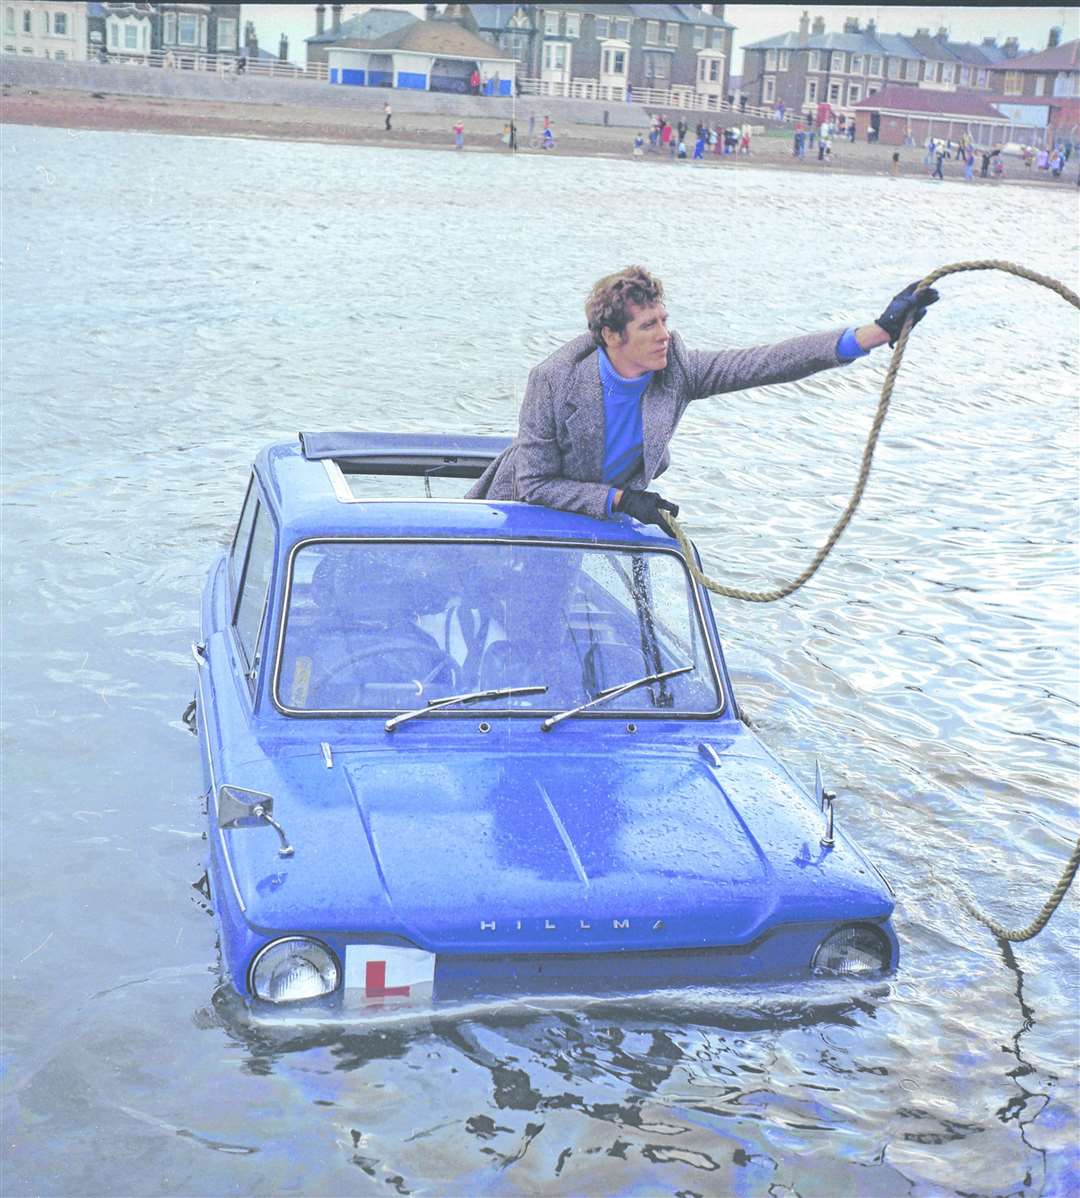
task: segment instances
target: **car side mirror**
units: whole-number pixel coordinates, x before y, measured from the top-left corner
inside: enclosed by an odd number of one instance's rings
[[[264,816],[273,812],[273,798],[268,794],[228,784],[222,784],[218,790],[217,813],[218,827],[227,828],[258,825],[265,822]]]

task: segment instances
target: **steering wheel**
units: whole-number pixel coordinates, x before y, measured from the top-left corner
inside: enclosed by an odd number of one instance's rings
[[[443,670],[449,668],[452,685],[456,685],[459,674],[458,662],[434,643],[429,644],[406,636],[393,635],[381,638],[371,645],[348,655],[339,661],[320,677],[315,686],[320,688],[334,681],[350,668],[371,658],[394,655],[396,664],[400,664],[402,657],[411,655],[414,661],[421,663],[420,670],[422,677],[415,679],[422,687],[431,681]],[[400,679],[384,679],[384,681],[400,681]]]

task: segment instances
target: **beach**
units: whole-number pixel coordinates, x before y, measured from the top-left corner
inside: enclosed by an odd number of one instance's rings
[[[445,113],[394,112],[391,131],[385,129],[381,107],[331,108],[311,105],[261,104],[239,101],[215,101],[54,88],[30,88],[20,84],[3,84],[0,123],[83,129],[280,140],[415,149],[453,149],[455,118]],[[667,153],[649,153],[647,140],[641,164],[668,169],[738,169],[747,165],[809,173],[889,176],[894,147],[834,139],[829,161],[819,161],[815,144],[800,161],[792,154],[792,131],[778,128],[754,136],[750,154],[718,155],[707,149],[702,161],[671,159]],[[648,134],[646,121],[640,128],[579,123],[555,124],[555,149],[544,152],[536,143],[543,121],[543,99],[526,96],[517,101],[518,154],[632,159],[634,133]],[[511,153],[504,139],[505,119],[466,117],[463,153]],[[976,185],[1068,186],[1075,172],[1070,166],[1061,180],[1024,167],[1019,158],[1008,158],[1004,178],[974,179]],[[921,146],[900,148],[900,175],[916,177],[929,175]],[[963,164],[951,159],[944,164],[946,181],[963,182]],[[674,122],[682,116],[692,126],[687,148],[692,150],[692,130],[699,114],[672,112],[665,114]],[[738,113],[709,115],[715,123],[740,124]],[[535,126],[530,139],[530,114]]]

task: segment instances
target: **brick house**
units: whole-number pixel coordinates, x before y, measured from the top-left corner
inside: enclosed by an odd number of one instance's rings
[[[723,19],[723,5],[609,4],[572,3],[524,5],[471,5],[481,35],[514,52],[524,76],[537,81],[542,94],[624,97],[627,88],[671,89],[723,99],[727,95],[734,27]]]
[[[905,144],[923,146],[929,137],[957,141],[968,135],[979,146],[991,146],[1013,140],[1039,142],[1041,130],[1024,123],[1017,123],[1001,112],[993,97],[975,93],[937,90],[889,83],[884,89],[854,104],[856,135],[860,140],[876,140],[885,145],[901,146]]]
[[[1052,30],[1051,43],[1045,50],[1013,59],[994,68],[994,75],[1000,91],[997,107],[1011,116],[1027,118],[1048,128],[1052,141],[1080,142],[1080,39],[1058,45]]]
[[[1010,39],[1000,48],[991,37],[978,44],[951,42],[943,26],[932,37],[929,28],[918,29],[912,36],[881,33],[872,19],[863,28],[857,19],[847,19],[841,33],[827,33],[821,16],[812,20],[804,10],[797,30],[757,42],[744,48],[743,89],[751,104],[772,108],[782,102],[789,113],[815,112],[818,104],[828,104],[833,112],[853,114],[854,106],[888,86],[912,86],[932,91],[991,93],[994,85],[993,67],[1020,53],[1017,39]]]
[[[240,52],[240,23],[241,3],[88,3],[86,7],[90,53],[96,56],[103,48],[109,57],[120,61],[133,58],[144,58],[152,52],[171,52],[179,63],[192,56],[237,56]]]
[[[2,48],[4,53],[75,61],[87,60],[88,41],[86,4],[72,2],[43,2],[3,4],[3,35]]]

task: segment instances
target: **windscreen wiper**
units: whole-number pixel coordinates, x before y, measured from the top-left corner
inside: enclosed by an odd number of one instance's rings
[[[546,685],[532,685],[490,689],[428,700],[426,706],[404,712],[386,721],[384,728],[386,732],[393,732],[398,725],[409,720],[447,706],[479,700],[506,697],[522,694],[543,693],[548,689]]]
[[[688,672],[694,669],[693,665],[684,666],[648,675],[601,691],[590,701],[557,714],[542,721],[541,730],[547,732],[560,722],[596,706],[607,699],[612,698],[644,685]]]

